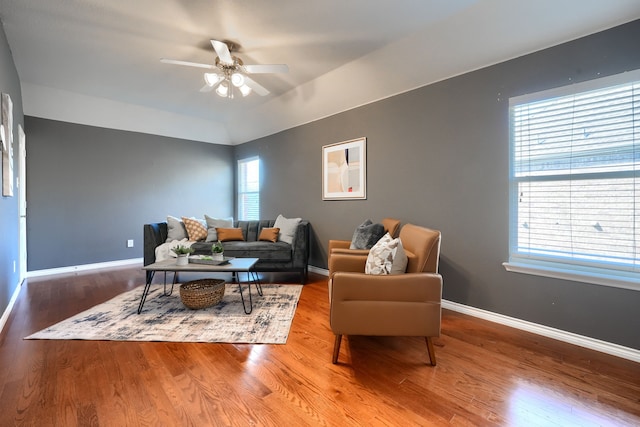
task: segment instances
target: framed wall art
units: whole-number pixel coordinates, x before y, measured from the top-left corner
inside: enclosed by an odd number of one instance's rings
[[[366,138],[364,137],[358,139],[322,146],[322,184],[323,200],[366,199]]]
[[[13,122],[12,101],[9,94],[2,93],[1,102],[1,125],[2,129],[0,133],[2,137],[2,196],[13,196]]]

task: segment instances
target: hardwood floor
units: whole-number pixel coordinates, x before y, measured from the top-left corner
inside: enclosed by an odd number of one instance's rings
[[[313,275],[304,288],[286,345],[254,345],[23,340],[23,337],[144,283],[144,275],[137,267],[29,280],[23,288],[0,338],[0,425],[57,426],[81,426],[326,425],[474,425],[543,426],[640,425],[640,364],[445,310],[441,337],[434,340],[438,365],[429,367],[424,339],[416,337],[344,337],[338,366],[330,363],[334,338],[329,328],[326,277]],[[266,280],[296,282],[297,276],[271,275]]]

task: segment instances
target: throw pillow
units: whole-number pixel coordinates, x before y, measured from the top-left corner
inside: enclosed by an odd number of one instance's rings
[[[280,229],[278,240],[291,244],[293,243],[298,226],[302,219],[300,218],[291,218],[289,219],[284,217],[280,214],[276,219],[273,227]]]
[[[218,239],[220,242],[233,241],[244,241],[244,237],[242,231],[242,229],[238,228],[222,228],[218,227],[216,230]]]
[[[189,241],[197,241],[204,240],[207,236],[207,230],[200,220],[191,218],[182,217],[182,220],[186,229],[188,236]]]
[[[208,234],[205,242],[213,242],[218,240],[216,228],[233,228],[233,217],[223,218],[215,218],[204,215],[206,221]]]
[[[187,239],[188,235],[185,227],[183,223],[179,218],[171,216],[167,216],[168,235],[166,242],[171,242],[175,240],[180,240]]]
[[[365,273],[375,275],[398,274],[403,274],[406,270],[408,259],[405,251],[399,238],[393,239],[388,232],[370,249],[365,266]]]
[[[355,229],[351,242],[350,249],[370,249],[385,235],[384,226],[381,224],[374,224],[369,218]]]
[[[262,229],[258,238],[259,241],[265,241],[276,242],[278,239],[278,237],[280,229],[278,228],[272,227],[274,228],[262,228]]]

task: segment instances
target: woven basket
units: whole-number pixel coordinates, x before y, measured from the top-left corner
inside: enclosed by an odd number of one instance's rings
[[[182,301],[185,306],[191,309],[200,309],[212,306],[218,304],[224,295],[225,289],[225,281],[220,279],[203,279],[183,283],[185,284],[180,285],[180,296]]]

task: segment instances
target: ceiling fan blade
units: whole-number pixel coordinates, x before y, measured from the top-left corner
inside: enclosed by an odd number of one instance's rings
[[[244,65],[244,69],[245,69],[247,73],[255,74],[266,73],[289,73],[289,67],[285,64],[264,64],[262,65],[254,64],[252,65]]]
[[[264,96],[269,94],[270,92],[265,88],[261,85],[256,82],[252,79],[246,76],[245,77],[245,84],[251,88],[254,92],[261,96]]]
[[[227,44],[223,42],[215,40],[211,40],[211,43],[219,58],[221,62],[228,64],[233,64],[235,60],[233,60]]]
[[[215,86],[210,86],[207,84],[206,84],[198,91],[204,93],[205,93],[209,92],[213,90]]]
[[[213,65],[209,64],[197,63],[185,61],[168,59],[164,58],[160,58],[160,62],[168,64],[180,65],[194,67],[210,69],[212,69],[217,68]]]

